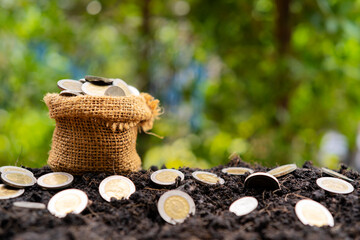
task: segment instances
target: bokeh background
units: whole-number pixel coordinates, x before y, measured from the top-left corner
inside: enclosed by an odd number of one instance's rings
[[[359,131],[360,109],[360,0],[224,0],[218,1],[206,0],[108,0],[104,1],[66,0],[53,1],[45,0],[0,0],[0,165],[11,164],[39,167],[46,164],[55,122],[48,117],[48,111],[42,99],[47,92],[59,92],[56,82],[63,78],[79,79],[88,74],[122,79],[161,100],[164,113],[151,132],[165,137],[161,139],[143,133],[138,137],[137,149],[143,160],[144,169],[154,165],[171,167],[186,166],[206,168],[228,162],[228,156],[235,151],[247,162],[256,162],[268,166],[293,162],[300,165],[308,159],[319,165],[336,168],[341,161],[360,169],[358,150],[360,143]]]

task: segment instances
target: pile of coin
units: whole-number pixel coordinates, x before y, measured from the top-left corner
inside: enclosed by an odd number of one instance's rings
[[[65,96],[78,96],[82,95],[101,96],[108,96],[119,97],[128,96],[132,95],[139,96],[140,94],[139,90],[132,86],[127,84],[126,82],[120,79],[116,79],[100,77],[87,75],[84,79],[77,80],[67,79],[58,80],[57,85],[61,90],[60,95]]]

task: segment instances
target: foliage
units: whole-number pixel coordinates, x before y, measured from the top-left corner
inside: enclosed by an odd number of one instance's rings
[[[360,1],[319,0],[315,1],[272,1],[268,0],[242,1],[229,0],[225,1],[175,0],[101,1],[101,10],[97,15],[91,10],[89,1],[81,0],[44,1],[0,0],[0,164],[14,164],[21,151],[19,163],[34,167],[45,165],[55,123],[47,117],[47,109],[41,98],[47,92],[57,92],[56,81],[65,78],[80,79],[86,74],[121,78],[160,99],[164,108],[162,119],[155,123],[154,133],[166,137],[162,140],[142,133],[138,140],[138,149],[146,168],[153,165],[208,167],[228,162],[227,157],[235,151],[241,154],[245,160],[271,165],[292,162],[300,164],[307,160],[316,161],[321,137],[330,129],[336,130],[347,136],[351,152],[356,150],[356,136],[360,113],[358,96],[360,91],[359,46],[360,37],[359,22]]]

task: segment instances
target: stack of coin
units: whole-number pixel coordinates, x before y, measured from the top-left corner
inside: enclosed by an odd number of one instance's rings
[[[5,185],[15,188],[23,188],[32,186],[36,183],[36,179],[33,174],[33,173],[23,168],[12,166],[4,166],[0,168],[1,175],[1,179]]]
[[[121,79],[116,79],[100,77],[87,75],[84,79],[77,80],[67,79],[63,79],[58,81],[57,86],[62,90],[59,95],[66,96],[78,96],[82,95],[101,96],[112,96],[117,97],[134,95],[137,96],[141,93],[134,87],[129,85]]]

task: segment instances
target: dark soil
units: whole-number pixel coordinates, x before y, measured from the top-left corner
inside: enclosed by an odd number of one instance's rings
[[[110,174],[95,174],[91,173],[75,177],[72,187],[83,190],[88,194],[91,205],[78,215],[70,214],[62,219],[57,218],[45,210],[32,210],[13,207],[12,202],[17,201],[33,201],[47,204],[49,199],[59,191],[48,191],[36,186],[27,189],[22,197],[6,200],[0,200],[0,239],[84,239],[88,240],[95,239],[317,239],[360,239],[359,173],[342,166],[339,172],[357,181],[351,183],[355,188],[355,192],[345,195],[328,193],[316,186],[316,179],[324,175],[320,169],[307,162],[300,168],[289,174],[279,178],[281,189],[273,191],[267,190],[245,189],[244,182],[245,176],[232,176],[221,173],[222,166],[209,169],[226,180],[224,185],[204,185],[197,182],[192,178],[191,173],[197,169],[183,168],[179,169],[185,174],[185,180],[175,188],[186,192],[193,198],[196,205],[196,214],[188,218],[183,224],[171,225],[165,222],[157,212],[157,202],[160,196],[169,189],[154,185],[150,180],[150,175],[156,168],[133,173],[126,175],[135,183],[137,191],[127,200],[117,200],[110,203],[102,199],[98,192],[99,183]],[[326,206],[334,217],[335,227],[312,227],[303,225],[298,219],[294,211],[295,204],[300,200],[306,198],[310,198]],[[258,208],[248,215],[239,217],[228,211],[230,204],[237,199],[246,196],[254,196],[259,202]],[[235,158],[228,166],[250,167],[257,171],[266,171],[270,169],[260,166],[252,166]],[[30,169],[37,178],[46,173],[51,172],[49,168],[45,167],[41,169]]]

